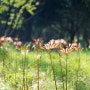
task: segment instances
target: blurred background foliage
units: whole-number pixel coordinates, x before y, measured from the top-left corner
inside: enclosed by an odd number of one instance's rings
[[[0,36],[4,35],[7,36],[20,37],[23,42],[27,41],[31,41],[32,37],[37,37],[35,38],[41,37],[43,38],[45,42],[53,38],[54,39],[63,38],[71,42],[76,39],[77,40],[81,42],[83,44],[88,44],[88,40],[90,37],[90,24],[89,26],[90,20],[90,0],[0,0]]]

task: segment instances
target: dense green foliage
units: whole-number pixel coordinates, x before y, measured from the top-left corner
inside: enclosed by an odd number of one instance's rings
[[[14,31],[14,29],[18,29],[16,30],[20,29],[23,23],[24,18],[23,15],[23,14],[25,10],[32,15],[34,14],[34,10],[36,10],[36,6],[40,3],[36,2],[34,1],[36,0],[21,0],[23,1],[19,0],[3,0],[5,1],[1,0],[0,3],[0,8],[1,6],[0,11],[0,15],[1,13],[0,18],[1,23],[0,21],[1,26],[0,30],[1,32],[1,36],[3,34],[7,36],[8,35],[12,35],[12,34]]]
[[[37,53],[36,50],[32,51],[30,51],[27,53],[26,54],[24,50],[19,51],[14,49],[13,46],[12,46],[7,45],[3,47],[5,48],[0,48],[0,85],[0,89],[4,88],[5,89],[14,90],[14,89],[18,90],[22,90],[22,88],[24,88],[24,84],[26,89],[23,89],[24,90],[36,90],[37,88],[37,83],[38,77],[37,79],[38,73],[37,74],[38,67],[38,60],[40,60],[39,79],[40,90],[55,90],[54,80],[53,77],[52,66],[50,61],[50,57],[48,53],[49,52],[43,51],[39,51],[41,52]],[[89,72],[90,66],[90,56],[89,58],[90,53],[87,49],[79,52],[76,52],[78,51],[70,53],[68,57],[67,70],[68,90],[76,90],[76,84],[77,82],[77,86],[78,90],[89,90],[90,88],[89,82],[90,74],[90,70]],[[55,72],[57,83],[57,90],[63,90],[63,86],[62,86],[64,81],[64,84],[65,85],[66,70],[66,65],[65,67],[66,61],[65,55],[59,56],[57,51],[51,51],[52,64],[53,64]],[[6,54],[6,58],[3,57],[3,54],[1,56],[1,52],[2,53],[4,53],[4,57]],[[61,66],[60,61],[62,64],[62,73],[61,70]],[[63,77],[63,81],[62,83],[62,75]],[[78,79],[77,76],[77,72],[78,74]],[[79,54],[80,52],[80,56]],[[40,58],[41,56],[41,60]],[[66,87],[64,86],[64,88]],[[81,68],[78,68],[79,67]],[[26,81],[23,81],[24,80]]]

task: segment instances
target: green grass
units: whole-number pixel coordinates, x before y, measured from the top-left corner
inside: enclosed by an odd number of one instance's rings
[[[51,65],[50,58],[49,54],[46,51],[40,52],[38,55],[36,51],[29,51],[28,55],[27,53],[26,55],[21,53],[21,51],[16,50],[12,48],[13,49],[6,49],[6,51],[4,51],[4,54],[0,54],[0,89],[4,88],[5,90],[24,90],[24,89],[22,89],[23,85],[23,64],[25,67],[24,66],[25,73],[24,79],[25,89],[26,90],[37,90],[37,80],[38,82],[37,75],[37,68],[38,60],[38,58],[39,60],[41,55],[40,66],[40,74],[39,78],[40,90],[55,90],[55,86],[54,83],[52,67]],[[73,52],[68,55],[68,67],[67,71],[68,81],[68,90],[76,90],[76,82],[77,84],[77,90],[90,90],[90,56],[90,52],[88,49],[87,51],[83,50],[84,51],[80,51],[80,69],[78,70],[79,59],[79,55],[78,52]],[[57,52],[53,51],[51,51],[51,56],[53,63],[56,79],[58,89],[56,90],[63,90],[62,75],[64,80],[64,86],[65,84],[66,70],[65,66],[66,62],[65,55],[62,55],[60,58]],[[62,74],[61,72],[61,68],[59,59],[60,61],[61,59],[62,67]],[[3,53],[3,51],[1,48],[0,53]],[[77,71],[78,73],[78,83],[77,80]],[[4,59],[4,68],[3,65],[3,57]],[[4,57],[5,55],[5,59]],[[65,89],[65,86],[64,87]]]

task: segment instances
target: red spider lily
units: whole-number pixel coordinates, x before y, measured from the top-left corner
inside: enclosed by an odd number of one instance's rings
[[[6,37],[5,36],[1,36],[0,39],[0,46],[4,46],[3,45],[6,40]]]
[[[0,39],[0,41],[5,42],[6,38],[5,36],[1,36]]]
[[[58,48],[62,47],[62,44],[65,45],[68,43],[63,39],[59,39],[55,40],[53,39],[51,40],[46,44],[42,45],[44,46],[38,46],[42,49],[45,49],[50,50],[51,49]]]
[[[67,45],[67,41],[63,39],[59,39],[59,42],[62,44]]]
[[[15,37],[17,38],[13,38],[14,41],[19,41],[19,38]]]
[[[22,46],[22,42],[20,41],[16,41],[18,42],[14,42],[14,44],[16,48],[17,49],[18,49]]]
[[[34,46],[35,45],[40,45],[38,44],[42,43],[43,39],[42,41],[42,38],[32,38]]]
[[[67,54],[71,51],[69,50],[71,49],[67,48],[60,47],[60,51],[64,53],[65,54]]]
[[[60,51],[66,54],[70,53],[68,52],[76,51],[80,49],[81,49],[80,43],[75,43],[77,42],[73,43],[75,42],[71,43],[73,44],[69,44],[65,47],[60,47]]]
[[[73,43],[72,42],[70,49],[72,50],[70,51],[75,51],[81,49],[81,47],[80,43],[75,43],[77,42]]]
[[[44,46],[39,46],[39,48],[49,50],[55,48],[55,44],[54,43],[55,41],[54,40],[50,40],[48,43],[43,45]]]
[[[9,42],[13,42],[13,38],[9,37],[6,37],[6,40],[4,41]]]
[[[5,42],[13,42],[13,38],[12,37],[8,37],[2,36],[0,37],[0,41]]]
[[[22,42],[18,40],[20,39],[19,38],[15,38],[2,36],[0,38],[0,46],[3,46],[4,43],[7,42],[13,43],[16,48],[17,49],[18,49],[22,46]]]
[[[33,45],[32,46],[33,48],[37,48],[38,49],[40,45],[41,47],[43,40],[42,38],[32,38],[33,42],[32,41]]]

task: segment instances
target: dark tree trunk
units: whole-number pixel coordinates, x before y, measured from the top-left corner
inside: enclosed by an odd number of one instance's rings
[[[30,41],[32,38],[31,34],[32,32],[32,23],[31,19],[29,20],[28,21],[23,23],[23,25],[24,31],[22,35],[23,41]],[[31,15],[26,11],[25,10],[24,16],[24,20],[25,20],[31,17]]]
[[[83,35],[83,37],[85,41],[85,47],[88,47],[89,45],[89,41],[88,40],[89,38],[87,32],[85,31]]]
[[[74,41],[75,33],[75,28],[74,23],[75,22],[71,21],[71,25],[70,34],[70,42],[72,43]]]
[[[71,32],[70,35],[71,39],[70,37],[70,42],[73,42],[74,41],[75,33],[76,32]]]

